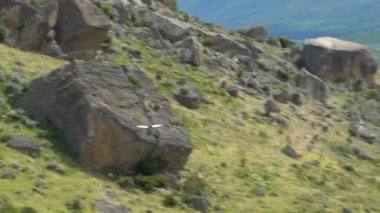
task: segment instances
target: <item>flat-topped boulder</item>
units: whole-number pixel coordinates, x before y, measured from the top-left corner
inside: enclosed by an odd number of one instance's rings
[[[306,68],[313,74],[318,76],[325,80],[329,80],[335,82],[361,79],[370,86],[374,86],[375,82],[375,77],[377,70],[377,65],[375,57],[364,45],[359,44],[330,37],[321,37],[319,38],[306,40],[304,43],[303,56]]]
[[[165,164],[163,170],[171,172],[176,172],[184,166],[192,150],[192,145],[188,134],[178,123],[171,109],[170,102],[158,92],[153,83],[144,73],[137,68],[129,68],[107,63],[95,64],[80,62],[74,62],[63,69],[54,71],[49,75],[38,79],[32,82],[27,92],[16,99],[16,105],[23,108],[30,114],[41,119],[48,119],[61,129],[74,153],[79,157],[81,163],[88,168],[105,172],[114,171],[121,173],[132,173],[136,165],[144,160],[158,159]],[[160,128],[144,128],[145,125],[151,127],[155,124],[162,124]]]

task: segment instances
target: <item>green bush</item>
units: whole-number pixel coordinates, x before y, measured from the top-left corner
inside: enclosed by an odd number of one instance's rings
[[[34,208],[30,207],[23,207],[20,211],[20,213],[37,213],[37,212]]]
[[[131,75],[129,76],[128,77],[128,78],[132,84],[136,87],[140,89],[143,88],[143,84],[141,80],[140,80],[135,76]]]
[[[140,174],[147,175],[151,175],[156,174],[161,172],[167,167],[167,163],[164,159],[158,158],[153,158],[149,159],[146,159],[139,162],[135,167],[135,171]]]
[[[279,37],[279,40],[282,48],[292,48],[294,46],[294,42],[290,41],[288,38],[284,37]]]
[[[6,32],[5,26],[4,28],[1,24],[0,26],[0,42],[3,42],[5,38]]]
[[[152,191],[156,188],[163,188],[167,187],[168,183],[167,177],[163,175],[153,175],[151,176],[138,176],[134,177],[134,181],[135,185],[139,187],[143,190],[148,192]]]
[[[174,195],[168,195],[170,196],[166,196],[163,201],[163,205],[167,207],[174,207],[178,205],[179,203],[177,199],[176,199]]]
[[[189,178],[184,182],[183,189],[184,197],[190,197],[196,195],[202,195],[205,193],[208,186],[202,179],[196,176],[193,176]]]
[[[6,200],[2,200],[0,197],[0,213],[18,213],[18,210],[7,201]]]

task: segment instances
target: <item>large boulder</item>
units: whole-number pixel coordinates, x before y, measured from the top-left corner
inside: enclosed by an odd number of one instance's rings
[[[325,103],[327,100],[329,96],[330,92],[329,86],[322,80],[318,77],[312,74],[305,69],[301,69],[303,70],[300,70],[296,77],[296,86],[300,88],[302,91],[304,93],[323,103]]]
[[[107,33],[111,25],[109,18],[97,7],[89,0],[58,0],[59,6],[58,22],[56,27],[57,33],[56,38],[62,49],[66,52],[76,57],[86,57],[95,53],[100,48],[102,43],[106,39]]]
[[[16,105],[23,108],[30,114],[38,118],[50,120],[62,130],[68,142],[75,154],[79,156],[80,162],[88,168],[105,172],[112,171],[127,173],[133,172],[136,165],[145,160],[158,160],[162,163],[165,171],[176,172],[184,166],[192,150],[192,145],[188,134],[174,122],[176,120],[170,106],[170,102],[160,94],[145,74],[137,68],[129,68],[106,63],[102,64],[94,64],[75,61],[63,69],[54,71],[49,75],[33,81],[27,91],[16,99]],[[159,128],[140,129],[138,125],[146,125],[152,127],[155,123],[164,125]]]
[[[321,38],[306,40],[304,44],[303,57],[306,67],[310,72],[326,80],[336,81],[349,80],[362,79],[370,86],[374,86],[375,82],[375,75],[377,71],[377,64],[374,55],[364,46],[359,44],[328,37],[319,37]]]
[[[41,52],[47,48],[53,40],[49,35],[53,29],[57,21],[58,13],[58,4],[54,1],[50,1],[44,4],[35,6],[31,5],[24,1],[10,0],[2,0],[0,3],[0,22],[8,31],[5,41],[8,44],[20,48],[24,50]]]

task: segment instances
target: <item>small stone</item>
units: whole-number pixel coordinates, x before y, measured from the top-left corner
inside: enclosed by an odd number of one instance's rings
[[[207,212],[210,208],[211,207],[209,201],[206,199],[202,197],[194,197],[186,201],[186,204],[190,207],[194,209],[203,213]]]
[[[9,147],[10,147],[21,152],[26,154],[32,157],[37,157],[40,155],[41,151],[40,147],[37,140],[33,138],[28,137],[24,135],[15,135],[11,141],[10,140]]]
[[[293,147],[292,147],[289,145],[285,146],[282,150],[282,153],[291,158],[296,159],[298,159],[302,156],[297,153],[296,152]]]
[[[258,197],[264,197],[265,195],[265,194],[262,190],[258,189],[253,189],[251,192],[252,194]]]
[[[11,170],[7,170],[3,172],[1,176],[2,179],[16,179],[17,175],[17,173],[15,171]]]
[[[268,99],[264,104],[265,111],[267,115],[270,115],[272,113],[277,113],[281,112],[280,108],[279,107],[275,102],[273,99]]]
[[[235,86],[226,86],[226,88],[225,88],[229,95],[231,95],[233,97],[238,97],[239,93],[239,89]]]

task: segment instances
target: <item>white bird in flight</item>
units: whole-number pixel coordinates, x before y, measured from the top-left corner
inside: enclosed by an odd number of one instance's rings
[[[152,125],[138,125],[137,127],[142,129],[146,129],[157,128],[164,126],[161,124],[156,124]]]

